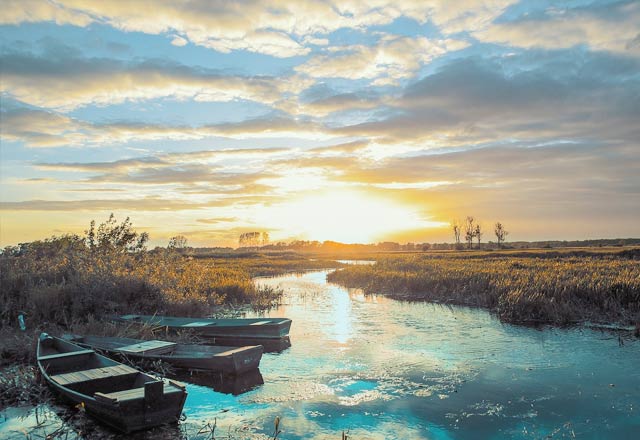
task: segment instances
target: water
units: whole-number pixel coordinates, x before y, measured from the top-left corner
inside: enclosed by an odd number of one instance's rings
[[[215,438],[271,438],[276,416],[281,418],[279,439],[339,439],[343,431],[352,439],[524,439],[537,438],[622,439],[640,438],[640,340],[625,340],[621,347],[617,335],[582,329],[535,329],[504,325],[483,310],[418,303],[405,303],[378,296],[372,297],[325,283],[326,271],[261,279],[256,282],[284,288],[284,305],[268,314],[292,318],[291,347],[282,352],[264,354],[257,380],[249,378],[218,392],[206,386],[189,385],[183,428],[191,439],[208,437],[196,432],[206,423],[217,423]]]
[[[256,280],[262,284],[282,287],[285,291],[284,305],[269,315],[293,318],[290,348],[279,354],[265,354],[260,368],[265,384],[237,397],[214,395],[206,389],[190,390],[187,413],[192,419],[216,414],[219,422],[257,427],[265,433],[271,433],[274,417],[280,416],[284,439],[339,438],[343,430],[355,439],[485,439],[540,438],[551,434],[555,438],[640,438],[640,341],[627,339],[621,347],[616,335],[581,329],[552,329],[542,330],[504,325],[485,311],[420,303],[404,303],[378,296],[370,297],[325,282],[326,271]]]

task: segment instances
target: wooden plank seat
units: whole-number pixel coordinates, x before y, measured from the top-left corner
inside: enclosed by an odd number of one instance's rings
[[[121,364],[105,367],[60,374],[51,376],[51,379],[63,386],[101,379],[139,374],[137,370],[131,367]]]
[[[145,387],[141,387],[115,392],[108,393],[94,392],[94,397],[98,400],[105,402],[114,403],[118,401],[122,402],[145,398]],[[165,384],[163,386],[163,394],[166,394],[183,392],[183,389],[173,384]]]
[[[167,353],[171,351],[175,348],[177,344],[172,342],[156,340],[151,340],[143,342],[129,345],[121,347],[118,350],[123,352],[141,354],[160,354]]]
[[[68,352],[58,353],[47,355],[39,356],[38,359],[39,361],[55,359],[64,358],[82,355],[91,354],[95,351],[88,349],[85,350],[80,350]]]

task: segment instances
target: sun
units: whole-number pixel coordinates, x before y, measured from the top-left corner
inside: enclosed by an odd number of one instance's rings
[[[402,205],[391,200],[370,195],[362,191],[347,190],[341,191],[334,190],[304,197],[270,208],[266,214],[268,218],[266,222],[271,228],[280,230],[286,236],[304,237],[305,239],[323,241],[330,240],[348,243],[369,243],[383,240],[386,235],[400,231],[440,226],[434,222],[429,222],[420,217],[416,209]]]

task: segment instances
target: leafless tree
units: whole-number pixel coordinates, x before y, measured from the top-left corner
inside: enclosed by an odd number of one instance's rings
[[[464,227],[465,227],[465,239],[467,243],[467,247],[470,249],[472,246],[473,239],[475,236],[475,221],[474,217],[470,216],[467,216]]]
[[[506,237],[509,233],[500,222],[496,222],[494,228],[494,232],[496,236],[499,248],[502,248]]]
[[[451,221],[451,225],[454,235],[455,239],[456,247],[458,247],[460,243],[460,239],[461,229],[460,220],[456,219],[455,219]]]
[[[168,248],[173,249],[185,249],[187,246],[187,239],[185,236],[181,235],[176,235],[178,236],[171,237],[168,246]]]
[[[478,245],[478,249],[482,248],[481,247],[481,238],[483,234],[482,229],[480,224],[478,223],[475,228],[474,233],[475,236],[477,240]]]

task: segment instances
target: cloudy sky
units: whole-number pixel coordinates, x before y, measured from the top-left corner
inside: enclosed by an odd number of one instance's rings
[[[459,0],[282,1],[73,0],[3,0],[0,17],[1,137],[0,244],[4,246],[69,232],[82,233],[92,219],[103,222],[112,211],[120,219],[130,216],[136,228],[150,232],[153,244],[165,245],[171,235],[184,234],[193,246],[235,245],[240,232],[267,230],[275,240],[310,239],[361,242],[389,240],[423,242],[452,240],[448,225],[452,219],[473,215],[483,224],[487,241],[494,221],[503,221],[514,240],[639,237],[640,229],[640,1],[563,1]]]

